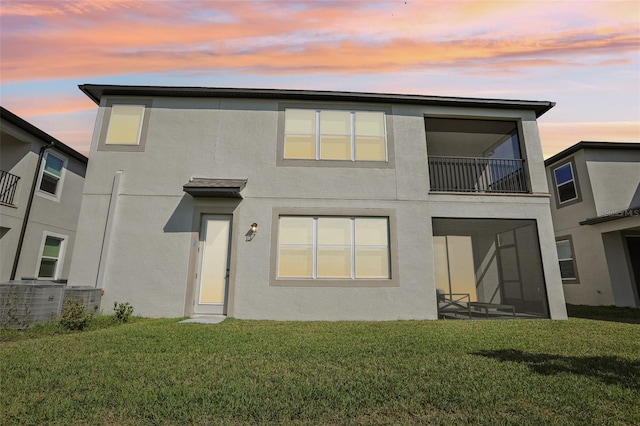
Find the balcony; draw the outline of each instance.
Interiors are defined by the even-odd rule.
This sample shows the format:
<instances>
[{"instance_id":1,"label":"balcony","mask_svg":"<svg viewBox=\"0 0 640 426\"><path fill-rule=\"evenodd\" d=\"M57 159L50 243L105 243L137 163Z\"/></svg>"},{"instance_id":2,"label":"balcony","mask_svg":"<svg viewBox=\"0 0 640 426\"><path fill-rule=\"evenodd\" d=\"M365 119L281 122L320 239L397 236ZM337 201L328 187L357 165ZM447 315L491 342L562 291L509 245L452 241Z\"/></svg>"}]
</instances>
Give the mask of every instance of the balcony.
<instances>
[{"instance_id":1,"label":"balcony","mask_svg":"<svg viewBox=\"0 0 640 426\"><path fill-rule=\"evenodd\" d=\"M522 159L501 159L477 157L458 157L430 156L428 160L431 191L460 192L513 193L527 193L527 188Z\"/></svg>"},{"instance_id":2,"label":"balcony","mask_svg":"<svg viewBox=\"0 0 640 426\"><path fill-rule=\"evenodd\" d=\"M16 190L18 181L20 177L7 172L3 170L0 170L0 205L5 205L15 207L14 202L14 197Z\"/></svg>"},{"instance_id":3,"label":"balcony","mask_svg":"<svg viewBox=\"0 0 640 426\"><path fill-rule=\"evenodd\" d=\"M521 153L519 124L513 120L493 120L469 118L427 117L425 123L430 184L432 191L480 193L528 193L528 187L524 164Z\"/></svg>"}]
</instances>

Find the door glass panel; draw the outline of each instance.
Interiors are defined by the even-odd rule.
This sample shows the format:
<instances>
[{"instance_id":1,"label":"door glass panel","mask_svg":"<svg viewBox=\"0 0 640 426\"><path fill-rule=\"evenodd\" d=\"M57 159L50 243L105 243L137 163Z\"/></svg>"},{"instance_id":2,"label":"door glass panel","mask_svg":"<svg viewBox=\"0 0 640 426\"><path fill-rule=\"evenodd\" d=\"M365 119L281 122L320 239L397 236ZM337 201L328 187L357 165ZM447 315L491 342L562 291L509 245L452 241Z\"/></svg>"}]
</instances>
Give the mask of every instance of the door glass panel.
<instances>
[{"instance_id":1,"label":"door glass panel","mask_svg":"<svg viewBox=\"0 0 640 426\"><path fill-rule=\"evenodd\" d=\"M477 301L475 283L475 278L473 254L471 237L465 236L447 236L447 242L450 278L452 293L456 293L469 294L470 301Z\"/></svg>"},{"instance_id":2,"label":"door glass panel","mask_svg":"<svg viewBox=\"0 0 640 426\"><path fill-rule=\"evenodd\" d=\"M207 219L205 223L204 248L200 286L200 292L199 303L204 304L223 304L224 302L227 278L227 274L229 242L230 220L227 218L217 218L215 219Z\"/></svg>"},{"instance_id":3,"label":"door glass panel","mask_svg":"<svg viewBox=\"0 0 640 426\"><path fill-rule=\"evenodd\" d=\"M508 247L500 249L500 258L502 270L502 276L505 281L520 281L520 276L517 262L516 247Z\"/></svg>"},{"instance_id":4,"label":"door glass panel","mask_svg":"<svg viewBox=\"0 0 640 426\"><path fill-rule=\"evenodd\" d=\"M434 256L434 261L436 280L436 288L442 290L446 293L450 293L449 277L449 273L447 257L446 236L433 236Z\"/></svg>"}]
</instances>

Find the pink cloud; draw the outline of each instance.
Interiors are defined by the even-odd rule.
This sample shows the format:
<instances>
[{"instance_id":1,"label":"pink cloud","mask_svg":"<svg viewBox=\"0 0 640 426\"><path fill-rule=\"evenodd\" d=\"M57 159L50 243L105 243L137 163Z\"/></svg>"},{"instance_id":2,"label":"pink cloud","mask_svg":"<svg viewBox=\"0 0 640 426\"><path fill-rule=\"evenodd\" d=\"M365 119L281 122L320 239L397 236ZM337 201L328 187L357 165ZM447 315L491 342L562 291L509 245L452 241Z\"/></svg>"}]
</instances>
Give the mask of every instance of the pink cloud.
<instances>
[{"instance_id":1,"label":"pink cloud","mask_svg":"<svg viewBox=\"0 0 640 426\"><path fill-rule=\"evenodd\" d=\"M636 122L575 122L553 123L544 123L540 122L539 127L544 156L547 158L580 141L632 142L636 142L640 143L640 123Z\"/></svg>"},{"instance_id":2,"label":"pink cloud","mask_svg":"<svg viewBox=\"0 0 640 426\"><path fill-rule=\"evenodd\" d=\"M346 73L375 73L427 68L433 66L466 67L471 63L475 66L507 69L516 67L576 65L588 63L589 57L601 62L617 64L628 59L622 56L638 50L640 35L629 32L622 32L597 34L569 32L543 38L524 37L519 39L495 40L481 38L440 42L400 38L378 43L346 40L330 43L307 43L294 50L287 44L274 44L260 47L231 46L224 38L234 36L238 28L226 28L214 32L222 41L210 42L212 29L198 27L185 29L168 45L160 34L172 33L177 28L145 24L128 33L107 26L96 32L77 30L45 38L29 35L13 38L9 36L3 53L2 72L4 81L154 72L174 70L192 71L210 69L221 69L283 74L304 72L311 74L323 72ZM37 49L38 55L24 53Z\"/></svg>"},{"instance_id":3,"label":"pink cloud","mask_svg":"<svg viewBox=\"0 0 640 426\"><path fill-rule=\"evenodd\" d=\"M31 117L45 115L68 114L83 111L95 110L95 103L88 98L79 94L75 96L40 96L36 99L29 96L17 97L11 98L11 106L10 110L14 113L22 117Z\"/></svg>"},{"instance_id":4,"label":"pink cloud","mask_svg":"<svg viewBox=\"0 0 640 426\"><path fill-rule=\"evenodd\" d=\"M557 8L586 16L584 23L557 30L551 24L547 33L542 32L548 25L521 25L529 19L552 19L553 14L530 1L408 2L371 3L357 2L195 2L144 2L113 0L106 2L54 2L42 1L20 2L6 1L1 12L4 26L1 67L4 82L148 72L222 70L275 74L332 72L337 73L370 73L420 69L436 66L467 68L471 66L506 71L531 67L555 67L597 63L604 66L628 62L630 53L637 52L640 40L637 22L616 21L615 17L596 23L586 19L596 12L589 2L578 10L575 3L559 2ZM11 24L17 19L28 19L33 28L26 32Z\"/></svg>"}]
</instances>

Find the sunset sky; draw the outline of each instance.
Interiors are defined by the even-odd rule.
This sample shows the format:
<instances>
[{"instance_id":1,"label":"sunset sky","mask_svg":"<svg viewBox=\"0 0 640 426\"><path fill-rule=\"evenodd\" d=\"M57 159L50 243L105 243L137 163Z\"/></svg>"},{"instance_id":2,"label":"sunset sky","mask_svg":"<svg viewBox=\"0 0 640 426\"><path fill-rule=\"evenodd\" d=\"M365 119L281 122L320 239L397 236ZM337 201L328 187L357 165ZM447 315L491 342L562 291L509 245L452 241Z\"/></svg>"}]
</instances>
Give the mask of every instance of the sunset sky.
<instances>
[{"instance_id":1,"label":"sunset sky","mask_svg":"<svg viewBox=\"0 0 640 426\"><path fill-rule=\"evenodd\" d=\"M98 107L76 88L84 83L332 90L555 101L557 105L539 120L544 154L549 156L581 140L640 142L640 1L403 1L222 1L48 0L0 1L0 102L4 107L81 152L87 154Z\"/></svg>"}]
</instances>

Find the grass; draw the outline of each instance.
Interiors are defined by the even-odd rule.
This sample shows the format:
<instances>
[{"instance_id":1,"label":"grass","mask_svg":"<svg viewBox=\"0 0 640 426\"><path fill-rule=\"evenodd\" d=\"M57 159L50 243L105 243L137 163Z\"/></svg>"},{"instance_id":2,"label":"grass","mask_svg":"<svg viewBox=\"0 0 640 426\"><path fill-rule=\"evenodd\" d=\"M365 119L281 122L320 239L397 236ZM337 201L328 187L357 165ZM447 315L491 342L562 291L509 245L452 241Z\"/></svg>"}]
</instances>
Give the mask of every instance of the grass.
<instances>
[{"instance_id":1,"label":"grass","mask_svg":"<svg viewBox=\"0 0 640 426\"><path fill-rule=\"evenodd\" d=\"M219 325L178 324L176 320L138 319L121 326L102 325L81 333L32 332L30 337L11 338L5 330L0 335L1 406L0 414L3 424L211 424L422 424L587 425L591 424L640 425L640 326L629 321L613 321L619 308L608 308L595 314L608 320L572 318L568 321L526 320L490 321L410 321L370 323L356 322L283 322L227 320ZM585 318L589 309L577 307L578 312ZM640 309L628 312L640 320Z\"/></svg>"}]
</instances>

